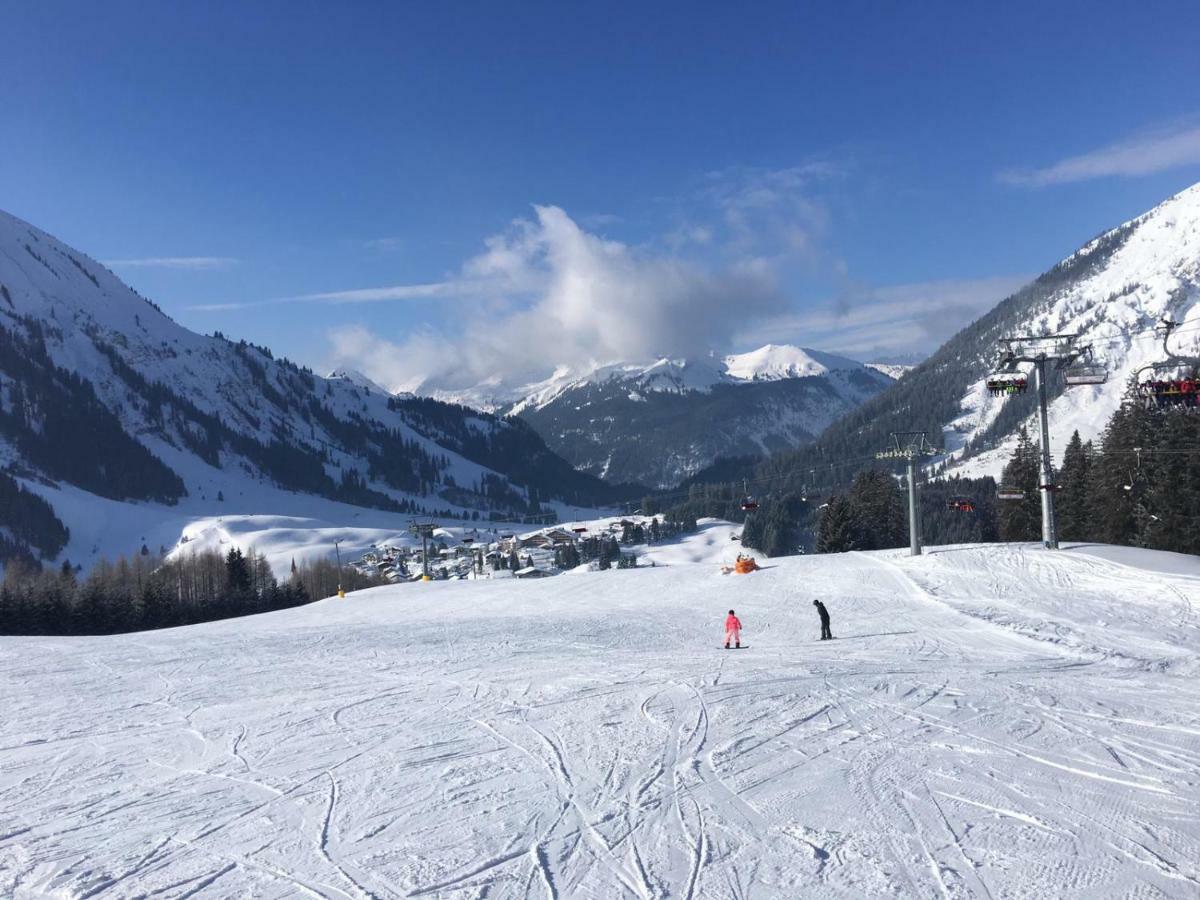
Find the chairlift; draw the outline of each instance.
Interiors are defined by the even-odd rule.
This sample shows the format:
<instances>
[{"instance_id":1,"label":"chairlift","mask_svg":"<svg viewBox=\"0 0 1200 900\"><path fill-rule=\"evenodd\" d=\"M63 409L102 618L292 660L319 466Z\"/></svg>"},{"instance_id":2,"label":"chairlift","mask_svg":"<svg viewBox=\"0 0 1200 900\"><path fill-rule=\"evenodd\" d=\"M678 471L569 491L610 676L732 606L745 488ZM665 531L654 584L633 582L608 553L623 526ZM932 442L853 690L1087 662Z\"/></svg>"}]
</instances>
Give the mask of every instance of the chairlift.
<instances>
[{"instance_id":1,"label":"chairlift","mask_svg":"<svg viewBox=\"0 0 1200 900\"><path fill-rule=\"evenodd\" d=\"M1016 394L1024 394L1028 389L1028 377L1023 374L998 374L987 377L986 388L993 396L1002 396Z\"/></svg>"},{"instance_id":2,"label":"chairlift","mask_svg":"<svg viewBox=\"0 0 1200 900\"><path fill-rule=\"evenodd\" d=\"M1172 351L1168 345L1170 336L1178 324L1165 318L1160 325L1163 335L1163 360L1142 367L1136 372L1138 397L1147 408L1154 409L1173 408L1189 410L1200 408L1200 381L1195 374L1200 365L1200 356L1182 354ZM1172 376L1163 378L1153 373L1170 372ZM1151 373L1149 380L1142 380L1147 373Z\"/></svg>"},{"instance_id":3,"label":"chairlift","mask_svg":"<svg viewBox=\"0 0 1200 900\"><path fill-rule=\"evenodd\" d=\"M997 496L998 500L1013 501L1023 500L1025 496L1025 491L1018 487L1001 485L997 491Z\"/></svg>"},{"instance_id":4,"label":"chairlift","mask_svg":"<svg viewBox=\"0 0 1200 900\"><path fill-rule=\"evenodd\" d=\"M961 496L957 496L948 499L948 509L955 512L972 513L976 511L976 505L972 498Z\"/></svg>"},{"instance_id":5,"label":"chairlift","mask_svg":"<svg viewBox=\"0 0 1200 900\"><path fill-rule=\"evenodd\" d=\"M756 499L752 496L746 495L748 496L743 497L740 504L741 508L745 513L759 509L759 505Z\"/></svg>"},{"instance_id":6,"label":"chairlift","mask_svg":"<svg viewBox=\"0 0 1200 900\"><path fill-rule=\"evenodd\" d=\"M1157 377L1138 382L1138 394L1146 408L1157 409L1172 409L1195 410L1200 407L1200 379L1192 377L1183 377L1165 378ZM1141 371L1158 367L1150 366Z\"/></svg>"},{"instance_id":7,"label":"chairlift","mask_svg":"<svg viewBox=\"0 0 1200 900\"><path fill-rule=\"evenodd\" d=\"M1103 365L1087 364L1069 366L1064 371L1064 380L1067 386L1097 385L1106 383L1108 375L1107 369Z\"/></svg>"},{"instance_id":8,"label":"chairlift","mask_svg":"<svg viewBox=\"0 0 1200 900\"><path fill-rule=\"evenodd\" d=\"M1137 486L1138 477L1141 473L1141 457L1142 447L1135 447L1136 458L1135 469L1127 469L1128 475L1128 482L1122 486L1126 492L1133 492Z\"/></svg>"}]
</instances>

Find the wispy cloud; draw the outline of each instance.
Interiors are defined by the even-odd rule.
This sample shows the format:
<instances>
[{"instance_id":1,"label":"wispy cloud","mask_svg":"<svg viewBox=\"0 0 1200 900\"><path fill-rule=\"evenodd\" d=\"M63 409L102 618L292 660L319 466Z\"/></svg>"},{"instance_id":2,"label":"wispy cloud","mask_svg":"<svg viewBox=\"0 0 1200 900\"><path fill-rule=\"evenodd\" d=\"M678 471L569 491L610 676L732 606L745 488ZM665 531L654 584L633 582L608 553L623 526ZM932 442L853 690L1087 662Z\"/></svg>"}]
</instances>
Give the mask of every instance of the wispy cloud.
<instances>
[{"instance_id":1,"label":"wispy cloud","mask_svg":"<svg viewBox=\"0 0 1200 900\"><path fill-rule=\"evenodd\" d=\"M268 302L286 303L291 302L314 302L339 304L424 299L441 296L462 295L480 289L463 280L449 281L359 289L355 289L307 294Z\"/></svg>"},{"instance_id":2,"label":"wispy cloud","mask_svg":"<svg viewBox=\"0 0 1200 900\"><path fill-rule=\"evenodd\" d=\"M492 286L485 284L473 284L464 280L450 280L450 281L324 292L258 300L236 301L193 305L186 308L192 311L213 312L237 310L266 306L312 303L337 304L348 304L406 300L418 300L438 297L465 296L490 290Z\"/></svg>"},{"instance_id":3,"label":"wispy cloud","mask_svg":"<svg viewBox=\"0 0 1200 900\"><path fill-rule=\"evenodd\" d=\"M192 257L154 257L126 259L102 260L103 264L111 268L159 268L194 271L220 269L228 268L239 263L236 258L228 257L194 256Z\"/></svg>"},{"instance_id":4,"label":"wispy cloud","mask_svg":"<svg viewBox=\"0 0 1200 900\"><path fill-rule=\"evenodd\" d=\"M927 355L954 334L1031 280L1032 276L1020 274L976 279L959 279L906 284L875 288L860 286L841 293L826 307L783 316L762 322L738 333L739 344L749 347L768 342L797 342L867 360L907 354Z\"/></svg>"},{"instance_id":5,"label":"wispy cloud","mask_svg":"<svg viewBox=\"0 0 1200 900\"><path fill-rule=\"evenodd\" d=\"M1067 158L1046 167L1029 169L1009 169L998 174L998 179L1004 183L1029 187L1041 187L1107 177L1131 177L1142 176L1184 166L1200 164L1200 125L1190 123L1176 125L1131 137L1084 154Z\"/></svg>"},{"instance_id":6,"label":"wispy cloud","mask_svg":"<svg viewBox=\"0 0 1200 900\"><path fill-rule=\"evenodd\" d=\"M774 169L751 167L732 167L707 173L701 194L718 212L723 244L727 252L785 257L815 262L819 245L829 232L831 221L830 209L818 196L820 186L846 174L844 165L823 161L815 161L796 166Z\"/></svg>"}]
</instances>

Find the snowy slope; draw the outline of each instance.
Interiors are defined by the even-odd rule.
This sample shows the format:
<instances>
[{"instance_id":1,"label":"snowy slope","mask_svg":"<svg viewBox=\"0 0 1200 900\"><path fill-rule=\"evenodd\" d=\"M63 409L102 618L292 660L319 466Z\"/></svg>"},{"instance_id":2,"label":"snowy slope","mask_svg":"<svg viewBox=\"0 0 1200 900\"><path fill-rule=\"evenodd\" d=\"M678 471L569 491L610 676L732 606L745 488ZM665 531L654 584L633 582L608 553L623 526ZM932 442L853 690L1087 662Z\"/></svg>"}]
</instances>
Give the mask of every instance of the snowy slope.
<instances>
[{"instance_id":1,"label":"snowy slope","mask_svg":"<svg viewBox=\"0 0 1200 900\"><path fill-rule=\"evenodd\" d=\"M120 637L85 639L0 638L0 822L0 895L22 897L552 897L569 898L1186 897L1200 893L1200 696L1196 691L1200 562L1129 549L1112 561L1094 547L1055 553L1014 545L940 549L914 560L893 552L786 559L753 576L719 576L711 565L617 571L531 583L473 582L402 585L248 619ZM723 617L737 609L750 650L721 651ZM822 645L809 598L828 603L837 641Z\"/></svg>"},{"instance_id":2,"label":"snowy slope","mask_svg":"<svg viewBox=\"0 0 1200 900\"><path fill-rule=\"evenodd\" d=\"M916 364L903 364L870 362L865 365L880 372L895 380L898 380L914 368Z\"/></svg>"},{"instance_id":3,"label":"snowy slope","mask_svg":"<svg viewBox=\"0 0 1200 900\"><path fill-rule=\"evenodd\" d=\"M1058 372L1049 379L1051 443L1057 460L1074 430L1085 440L1097 438L1124 397L1130 379L1141 367L1165 359L1156 326L1165 315L1180 326L1169 344L1173 353L1200 355L1200 187L1197 183L1144 214L1099 236L997 305L882 392L847 413L810 445L777 455L765 469L769 476L794 475L796 484L831 454L849 459L868 458L890 442L890 433L924 429L959 462L952 469L961 475L998 475L1011 455L1022 424L1036 434L1036 394L992 397L986 389L987 378L996 371L1002 339L1019 335L1077 334L1079 346L1091 346L1095 360L1109 369L1106 385L1065 388Z\"/></svg>"},{"instance_id":4,"label":"snowy slope","mask_svg":"<svg viewBox=\"0 0 1200 900\"><path fill-rule=\"evenodd\" d=\"M1170 340L1173 353L1200 355L1200 187L1197 183L1147 213L1094 240L1060 264L1068 268L1116 244L1103 263L1082 277L1071 281L1025 312L1024 330L1028 333L1078 333L1081 343L1093 345L1097 358L1108 366L1111 378L1104 386L1071 388L1054 400L1050 413L1052 445L1061 449L1076 429L1085 440L1099 437L1109 417L1119 406L1129 379L1140 367L1164 360L1160 338L1151 330L1165 316L1180 324L1179 333ZM955 435L949 446L980 436L998 413L1002 401L987 394L982 379L971 386L963 398L961 414L951 425ZM998 475L1016 443L1012 435L991 452L984 453L962 467L965 472Z\"/></svg>"},{"instance_id":5,"label":"snowy slope","mask_svg":"<svg viewBox=\"0 0 1200 900\"><path fill-rule=\"evenodd\" d=\"M503 513L524 512L530 475L511 474L524 462L535 478L554 473L537 491L540 497L600 501L607 487L555 459L528 427L416 399L391 396L360 373L344 369L324 378L271 355L268 349L189 332L95 261L19 219L0 212L0 325L26 348L44 348L50 364L92 385L97 399L130 435L181 478L178 509L157 504L137 505L142 534L119 551L136 553L144 533L177 518L175 511L322 515L349 504L384 507L396 512L495 510ZM72 532L72 543L61 556L85 564L101 551L98 542L79 538L107 520L130 518L98 496L90 503L72 485L79 485L21 450L21 429L37 431L41 412L28 400L32 387L27 360L0 359L0 413L15 414L16 433L0 427L0 469L13 466L26 486L49 499ZM284 497L295 492L319 495L319 503ZM213 506L219 496L235 508ZM18 411L33 408L28 424ZM79 434L81 453L90 435ZM111 500L139 499L126 493Z\"/></svg>"},{"instance_id":6,"label":"snowy slope","mask_svg":"<svg viewBox=\"0 0 1200 900\"><path fill-rule=\"evenodd\" d=\"M343 380L374 393L385 395L390 394L387 390L358 370L350 368L342 367L334 370L327 376L327 380L339 379Z\"/></svg>"}]
</instances>

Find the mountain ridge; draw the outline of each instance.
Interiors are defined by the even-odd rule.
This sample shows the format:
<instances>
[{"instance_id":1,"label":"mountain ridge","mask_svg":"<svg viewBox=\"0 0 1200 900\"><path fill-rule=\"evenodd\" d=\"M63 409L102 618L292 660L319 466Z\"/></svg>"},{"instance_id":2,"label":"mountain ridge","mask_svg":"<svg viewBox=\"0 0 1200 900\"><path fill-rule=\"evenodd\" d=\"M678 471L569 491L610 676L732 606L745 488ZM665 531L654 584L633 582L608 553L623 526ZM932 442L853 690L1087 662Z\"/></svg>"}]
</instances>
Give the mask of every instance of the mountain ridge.
<instances>
[{"instance_id":1,"label":"mountain ridge","mask_svg":"<svg viewBox=\"0 0 1200 900\"><path fill-rule=\"evenodd\" d=\"M256 345L190 332L96 261L10 214L0 212L0 403L0 466L20 474L24 485L66 509L81 505L60 488L68 484L92 495L122 502L164 504L271 491L296 492L335 501L405 513L520 518L544 513L543 502L588 505L614 501L620 490L579 472L552 453L526 423L419 398L390 396L347 371L327 380Z\"/></svg>"},{"instance_id":2,"label":"mountain ridge","mask_svg":"<svg viewBox=\"0 0 1200 900\"><path fill-rule=\"evenodd\" d=\"M575 370L562 365L546 380L513 388L494 379L465 391L434 393L441 400L479 406L528 421L553 450L583 471L617 482L640 482L660 488L674 487L720 457L762 456L812 440L828 424L892 382L888 374L844 356L785 344L769 344L746 353L718 356L714 353L691 358L663 357L645 362L621 362Z\"/></svg>"}]
</instances>

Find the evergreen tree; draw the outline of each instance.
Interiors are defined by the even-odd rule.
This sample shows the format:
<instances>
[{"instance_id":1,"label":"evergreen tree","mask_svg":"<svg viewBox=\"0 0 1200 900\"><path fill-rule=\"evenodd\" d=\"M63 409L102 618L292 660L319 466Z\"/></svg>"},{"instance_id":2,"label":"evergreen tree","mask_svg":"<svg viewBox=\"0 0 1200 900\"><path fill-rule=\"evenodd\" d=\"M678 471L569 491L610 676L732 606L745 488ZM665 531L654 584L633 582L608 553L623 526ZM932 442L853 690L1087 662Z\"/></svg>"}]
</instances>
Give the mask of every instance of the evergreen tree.
<instances>
[{"instance_id":1,"label":"evergreen tree","mask_svg":"<svg viewBox=\"0 0 1200 900\"><path fill-rule=\"evenodd\" d=\"M741 541L744 547L755 549L761 549L771 555L764 545L765 525L764 510L760 509L747 515L741 533Z\"/></svg>"},{"instance_id":2,"label":"evergreen tree","mask_svg":"<svg viewBox=\"0 0 1200 900\"><path fill-rule=\"evenodd\" d=\"M250 564L240 549L235 547L230 550L225 559L225 580L224 591L218 601L222 615L232 615L234 610L239 608L252 610L256 596L253 590L253 582Z\"/></svg>"},{"instance_id":3,"label":"evergreen tree","mask_svg":"<svg viewBox=\"0 0 1200 900\"><path fill-rule=\"evenodd\" d=\"M1162 420L1165 414L1146 410L1139 403L1130 403L1119 408L1109 421L1102 437L1102 449L1092 464L1088 508L1091 538L1104 543L1138 546L1139 526L1135 512L1142 498L1147 473L1139 471L1138 459L1141 448L1152 449L1154 441L1153 434L1154 420Z\"/></svg>"},{"instance_id":4,"label":"evergreen tree","mask_svg":"<svg viewBox=\"0 0 1200 900\"><path fill-rule=\"evenodd\" d=\"M1077 430L1073 434L1065 450L1063 463L1057 481L1059 488L1055 497L1056 522L1060 539L1072 541L1091 540L1089 505L1092 444L1084 445Z\"/></svg>"},{"instance_id":5,"label":"evergreen tree","mask_svg":"<svg viewBox=\"0 0 1200 900\"><path fill-rule=\"evenodd\" d=\"M848 497L841 495L834 495L829 498L822 512L819 522L816 547L817 553L838 553L858 549L858 526L852 505Z\"/></svg>"},{"instance_id":6,"label":"evergreen tree","mask_svg":"<svg viewBox=\"0 0 1200 900\"><path fill-rule=\"evenodd\" d=\"M1032 441L1023 425L1018 432L1018 443L1013 456L1002 472L1002 485L1023 490L1023 499L1012 501L1003 501L999 511L999 529L1001 541L1037 541L1041 535L1041 520L1038 451L1037 445Z\"/></svg>"},{"instance_id":7,"label":"evergreen tree","mask_svg":"<svg viewBox=\"0 0 1200 900\"><path fill-rule=\"evenodd\" d=\"M799 495L789 494L778 500L774 500L769 504L761 536L761 542L755 545L759 547L770 557L792 555L801 550L800 532L807 513L804 501Z\"/></svg>"},{"instance_id":8,"label":"evergreen tree","mask_svg":"<svg viewBox=\"0 0 1200 900\"><path fill-rule=\"evenodd\" d=\"M1133 544L1152 548L1194 554L1200 551L1200 464L1200 417L1176 409L1149 412L1139 440L1143 442L1124 454L1128 473L1126 496L1131 507L1134 529Z\"/></svg>"},{"instance_id":9,"label":"evergreen tree","mask_svg":"<svg viewBox=\"0 0 1200 900\"><path fill-rule=\"evenodd\" d=\"M602 541L599 560L599 568L602 570L607 570L611 567L613 563L619 561L621 557L620 547L618 543L615 539L607 539Z\"/></svg>"},{"instance_id":10,"label":"evergreen tree","mask_svg":"<svg viewBox=\"0 0 1200 900\"><path fill-rule=\"evenodd\" d=\"M919 496L922 518L922 535L924 543L932 545L990 542L998 540L996 484L992 477L976 478L952 477L944 480L931 480L922 485ZM974 511L952 508L952 501L956 499L967 499L974 507Z\"/></svg>"},{"instance_id":11,"label":"evergreen tree","mask_svg":"<svg viewBox=\"0 0 1200 900\"><path fill-rule=\"evenodd\" d=\"M858 526L858 544L855 549L872 550L904 546L908 542L906 509L902 491L894 478L884 471L866 471L856 476L849 497L854 519Z\"/></svg>"}]
</instances>

